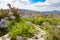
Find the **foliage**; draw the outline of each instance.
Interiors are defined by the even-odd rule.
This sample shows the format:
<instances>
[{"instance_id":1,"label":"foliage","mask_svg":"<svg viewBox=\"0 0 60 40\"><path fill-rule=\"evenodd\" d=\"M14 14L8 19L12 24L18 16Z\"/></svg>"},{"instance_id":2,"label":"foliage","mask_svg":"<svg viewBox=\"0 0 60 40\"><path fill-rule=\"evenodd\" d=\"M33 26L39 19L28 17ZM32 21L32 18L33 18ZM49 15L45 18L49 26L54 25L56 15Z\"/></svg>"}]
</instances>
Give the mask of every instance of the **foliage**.
<instances>
[{"instance_id":1,"label":"foliage","mask_svg":"<svg viewBox=\"0 0 60 40\"><path fill-rule=\"evenodd\" d=\"M50 18L49 17L48 22L53 25L57 25L59 23L57 19L55 18Z\"/></svg>"},{"instance_id":2,"label":"foliage","mask_svg":"<svg viewBox=\"0 0 60 40\"><path fill-rule=\"evenodd\" d=\"M31 37L34 36L35 33L37 32L36 28L34 26L33 24L30 25L30 24L28 23L30 19L24 18L20 16L20 14L18 14L18 10L14 8L11 8L12 11L12 16L15 16L15 19L12 19L10 18L11 15L9 15L10 27L9 27L9 33L12 38L16 38L17 36L22 35L25 39L29 37ZM11 20L10 20L11 19Z\"/></svg>"},{"instance_id":3,"label":"foliage","mask_svg":"<svg viewBox=\"0 0 60 40\"><path fill-rule=\"evenodd\" d=\"M47 21L47 18L41 17L36 17L33 21L33 23L40 25L42 24L42 23Z\"/></svg>"},{"instance_id":4,"label":"foliage","mask_svg":"<svg viewBox=\"0 0 60 40\"><path fill-rule=\"evenodd\" d=\"M58 29L59 28L55 26L50 24L46 24L46 25L39 27L41 28L47 32L46 36L46 40L60 40L60 39L59 36L60 38L59 32L60 34L60 30Z\"/></svg>"},{"instance_id":5,"label":"foliage","mask_svg":"<svg viewBox=\"0 0 60 40\"><path fill-rule=\"evenodd\" d=\"M34 26L33 24L35 24L35 25L40 25L40 28L47 32L47 35L46 35L46 40L60 40L60 28L57 27L57 25L60 25L60 18L55 17L55 15L51 13L51 14L49 15L49 17L44 17L44 16L37 16L37 17L28 17L28 18L24 18L20 16L20 14L18 13L18 9L15 8L12 8L10 4L8 4L9 7L10 8L10 13L7 12L5 10L0 10L0 19L3 19L4 18L4 20L5 20L5 17L8 17L8 19L7 20L8 22L6 23L6 21L5 21L2 23L2 28L0 28L0 36L2 36L5 35L6 33L9 33L12 38L16 38L17 36L22 35L26 40L28 37L33 37L35 33L36 34L37 33L37 29ZM43 25L44 22L46 25ZM45 22L48 22L48 23L45 23ZM7 28L6 26L8 26ZM50 23L48 24L48 23ZM5 12L6 12L6 13ZM29 23L30 22L30 23ZM7 24L7 25L6 25ZM1 26L0 26L1 27Z\"/></svg>"},{"instance_id":6,"label":"foliage","mask_svg":"<svg viewBox=\"0 0 60 40\"><path fill-rule=\"evenodd\" d=\"M5 28L0 28L0 37L8 33L7 27Z\"/></svg>"},{"instance_id":7,"label":"foliage","mask_svg":"<svg viewBox=\"0 0 60 40\"><path fill-rule=\"evenodd\" d=\"M24 22L15 23L15 25L11 26L10 33L9 31L10 36L15 38L16 37L17 37L19 33L21 35L25 38L32 37L37 31L35 27L33 26L35 25L27 25L27 22L26 21Z\"/></svg>"}]
</instances>

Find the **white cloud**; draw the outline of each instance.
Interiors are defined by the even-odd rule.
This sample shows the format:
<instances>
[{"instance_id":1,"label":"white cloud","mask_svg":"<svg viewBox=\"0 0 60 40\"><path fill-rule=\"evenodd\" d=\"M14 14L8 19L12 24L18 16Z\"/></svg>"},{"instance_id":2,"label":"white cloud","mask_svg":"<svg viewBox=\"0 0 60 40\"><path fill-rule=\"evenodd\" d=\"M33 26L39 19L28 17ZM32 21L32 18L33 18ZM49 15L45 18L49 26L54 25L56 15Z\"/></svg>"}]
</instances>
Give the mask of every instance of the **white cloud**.
<instances>
[{"instance_id":1,"label":"white cloud","mask_svg":"<svg viewBox=\"0 0 60 40\"><path fill-rule=\"evenodd\" d=\"M8 8L7 5L8 3L12 4L12 0L0 0L1 4L0 2L0 8L4 8L2 9Z\"/></svg>"},{"instance_id":2,"label":"white cloud","mask_svg":"<svg viewBox=\"0 0 60 40\"><path fill-rule=\"evenodd\" d=\"M28 0L3 0L5 1L0 0L1 4L0 2L0 8L9 8L5 5L9 3L16 7L20 8L21 9L26 9L38 11L48 11L59 10L60 12L60 0L46 0L46 2L42 2L44 3L40 2L34 4L30 4L30 1Z\"/></svg>"},{"instance_id":3,"label":"white cloud","mask_svg":"<svg viewBox=\"0 0 60 40\"><path fill-rule=\"evenodd\" d=\"M28 3L28 5L26 5L24 3L19 5L20 7L19 8L23 8L23 9L30 9L30 10L35 10L35 11L53 11L53 10L59 10L60 9L60 7L58 7L60 5L60 3L59 4L60 0L48 0L45 2L42 3L41 2L35 3L35 4L30 4L28 3L29 1L27 3ZM22 0L23 1L23 0ZM24 4L24 5L23 4ZM57 6L57 7L56 7Z\"/></svg>"},{"instance_id":4,"label":"white cloud","mask_svg":"<svg viewBox=\"0 0 60 40\"><path fill-rule=\"evenodd\" d=\"M59 3L60 1L60 0L48 0L52 3Z\"/></svg>"}]
</instances>

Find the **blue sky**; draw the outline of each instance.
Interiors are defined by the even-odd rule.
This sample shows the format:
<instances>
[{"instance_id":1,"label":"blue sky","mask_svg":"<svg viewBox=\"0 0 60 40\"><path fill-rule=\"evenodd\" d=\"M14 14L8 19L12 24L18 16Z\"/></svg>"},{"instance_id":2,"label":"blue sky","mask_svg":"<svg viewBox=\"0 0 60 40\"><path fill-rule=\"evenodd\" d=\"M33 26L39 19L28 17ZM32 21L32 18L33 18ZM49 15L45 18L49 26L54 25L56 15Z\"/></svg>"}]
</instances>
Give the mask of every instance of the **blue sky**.
<instances>
[{"instance_id":1,"label":"blue sky","mask_svg":"<svg viewBox=\"0 0 60 40\"><path fill-rule=\"evenodd\" d=\"M3 9L7 9L8 8L7 5L9 3L15 7L17 8L18 7L20 9L25 9L38 11L51 11L56 10L60 11L60 0L0 0L0 9L3 8Z\"/></svg>"},{"instance_id":2,"label":"blue sky","mask_svg":"<svg viewBox=\"0 0 60 40\"><path fill-rule=\"evenodd\" d=\"M47 1L45 0L28 0L32 3L43 2Z\"/></svg>"}]
</instances>

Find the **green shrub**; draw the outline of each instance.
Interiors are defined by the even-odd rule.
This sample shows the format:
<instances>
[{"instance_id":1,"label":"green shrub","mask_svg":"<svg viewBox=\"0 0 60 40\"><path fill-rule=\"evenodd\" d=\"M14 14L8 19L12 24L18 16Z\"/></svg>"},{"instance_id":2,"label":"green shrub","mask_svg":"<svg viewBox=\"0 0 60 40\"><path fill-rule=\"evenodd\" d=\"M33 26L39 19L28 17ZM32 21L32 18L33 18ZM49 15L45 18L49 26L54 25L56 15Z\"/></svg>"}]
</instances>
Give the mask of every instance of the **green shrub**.
<instances>
[{"instance_id":1,"label":"green shrub","mask_svg":"<svg viewBox=\"0 0 60 40\"><path fill-rule=\"evenodd\" d=\"M47 22L48 18L40 17L36 17L32 22L35 24L41 25L43 22Z\"/></svg>"},{"instance_id":2,"label":"green shrub","mask_svg":"<svg viewBox=\"0 0 60 40\"><path fill-rule=\"evenodd\" d=\"M31 37L34 36L34 35L37 31L35 27L33 26L35 25L28 25L27 22L22 22L18 23L14 23L16 24L12 26L9 33L11 37L16 38L18 35L19 34L23 36L25 38Z\"/></svg>"},{"instance_id":3,"label":"green shrub","mask_svg":"<svg viewBox=\"0 0 60 40\"><path fill-rule=\"evenodd\" d=\"M57 19L53 18L49 18L48 21L49 23L53 25L57 25L59 23Z\"/></svg>"}]
</instances>

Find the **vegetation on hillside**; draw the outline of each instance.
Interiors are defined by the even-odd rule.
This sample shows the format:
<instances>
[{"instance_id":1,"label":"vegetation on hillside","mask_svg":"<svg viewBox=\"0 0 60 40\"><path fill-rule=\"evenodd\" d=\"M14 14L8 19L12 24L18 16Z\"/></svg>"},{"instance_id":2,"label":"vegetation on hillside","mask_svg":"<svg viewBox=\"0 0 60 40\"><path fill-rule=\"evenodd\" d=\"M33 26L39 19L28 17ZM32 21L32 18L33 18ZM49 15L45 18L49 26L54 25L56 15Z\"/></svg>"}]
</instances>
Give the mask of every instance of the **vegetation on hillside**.
<instances>
[{"instance_id":1,"label":"vegetation on hillside","mask_svg":"<svg viewBox=\"0 0 60 40\"><path fill-rule=\"evenodd\" d=\"M41 16L34 16L36 17L30 16L26 18L25 18L21 16L20 17L21 13L19 13L18 9L12 8L11 7L10 3L9 5L8 3L9 8L10 8L8 13L8 10L5 14L4 12L6 12L4 10L0 10L0 36L2 36L8 33L10 33L8 34L12 37L12 40L15 39L13 40L17 40L16 39L17 36L21 36L26 40L28 39L26 38L33 37L38 31L34 25L33 24L41 26L38 28L40 28L45 31L47 32L46 39L47 40L60 40L60 18L57 18L57 16L53 14L52 16L52 14L48 15L50 17L46 17L39 15ZM29 15L29 14L28 13L28 15ZM24 15L23 14L23 16L24 16ZM26 16L27 16L27 15L26 14ZM54 16L54 17L53 18L53 16Z\"/></svg>"}]
</instances>

